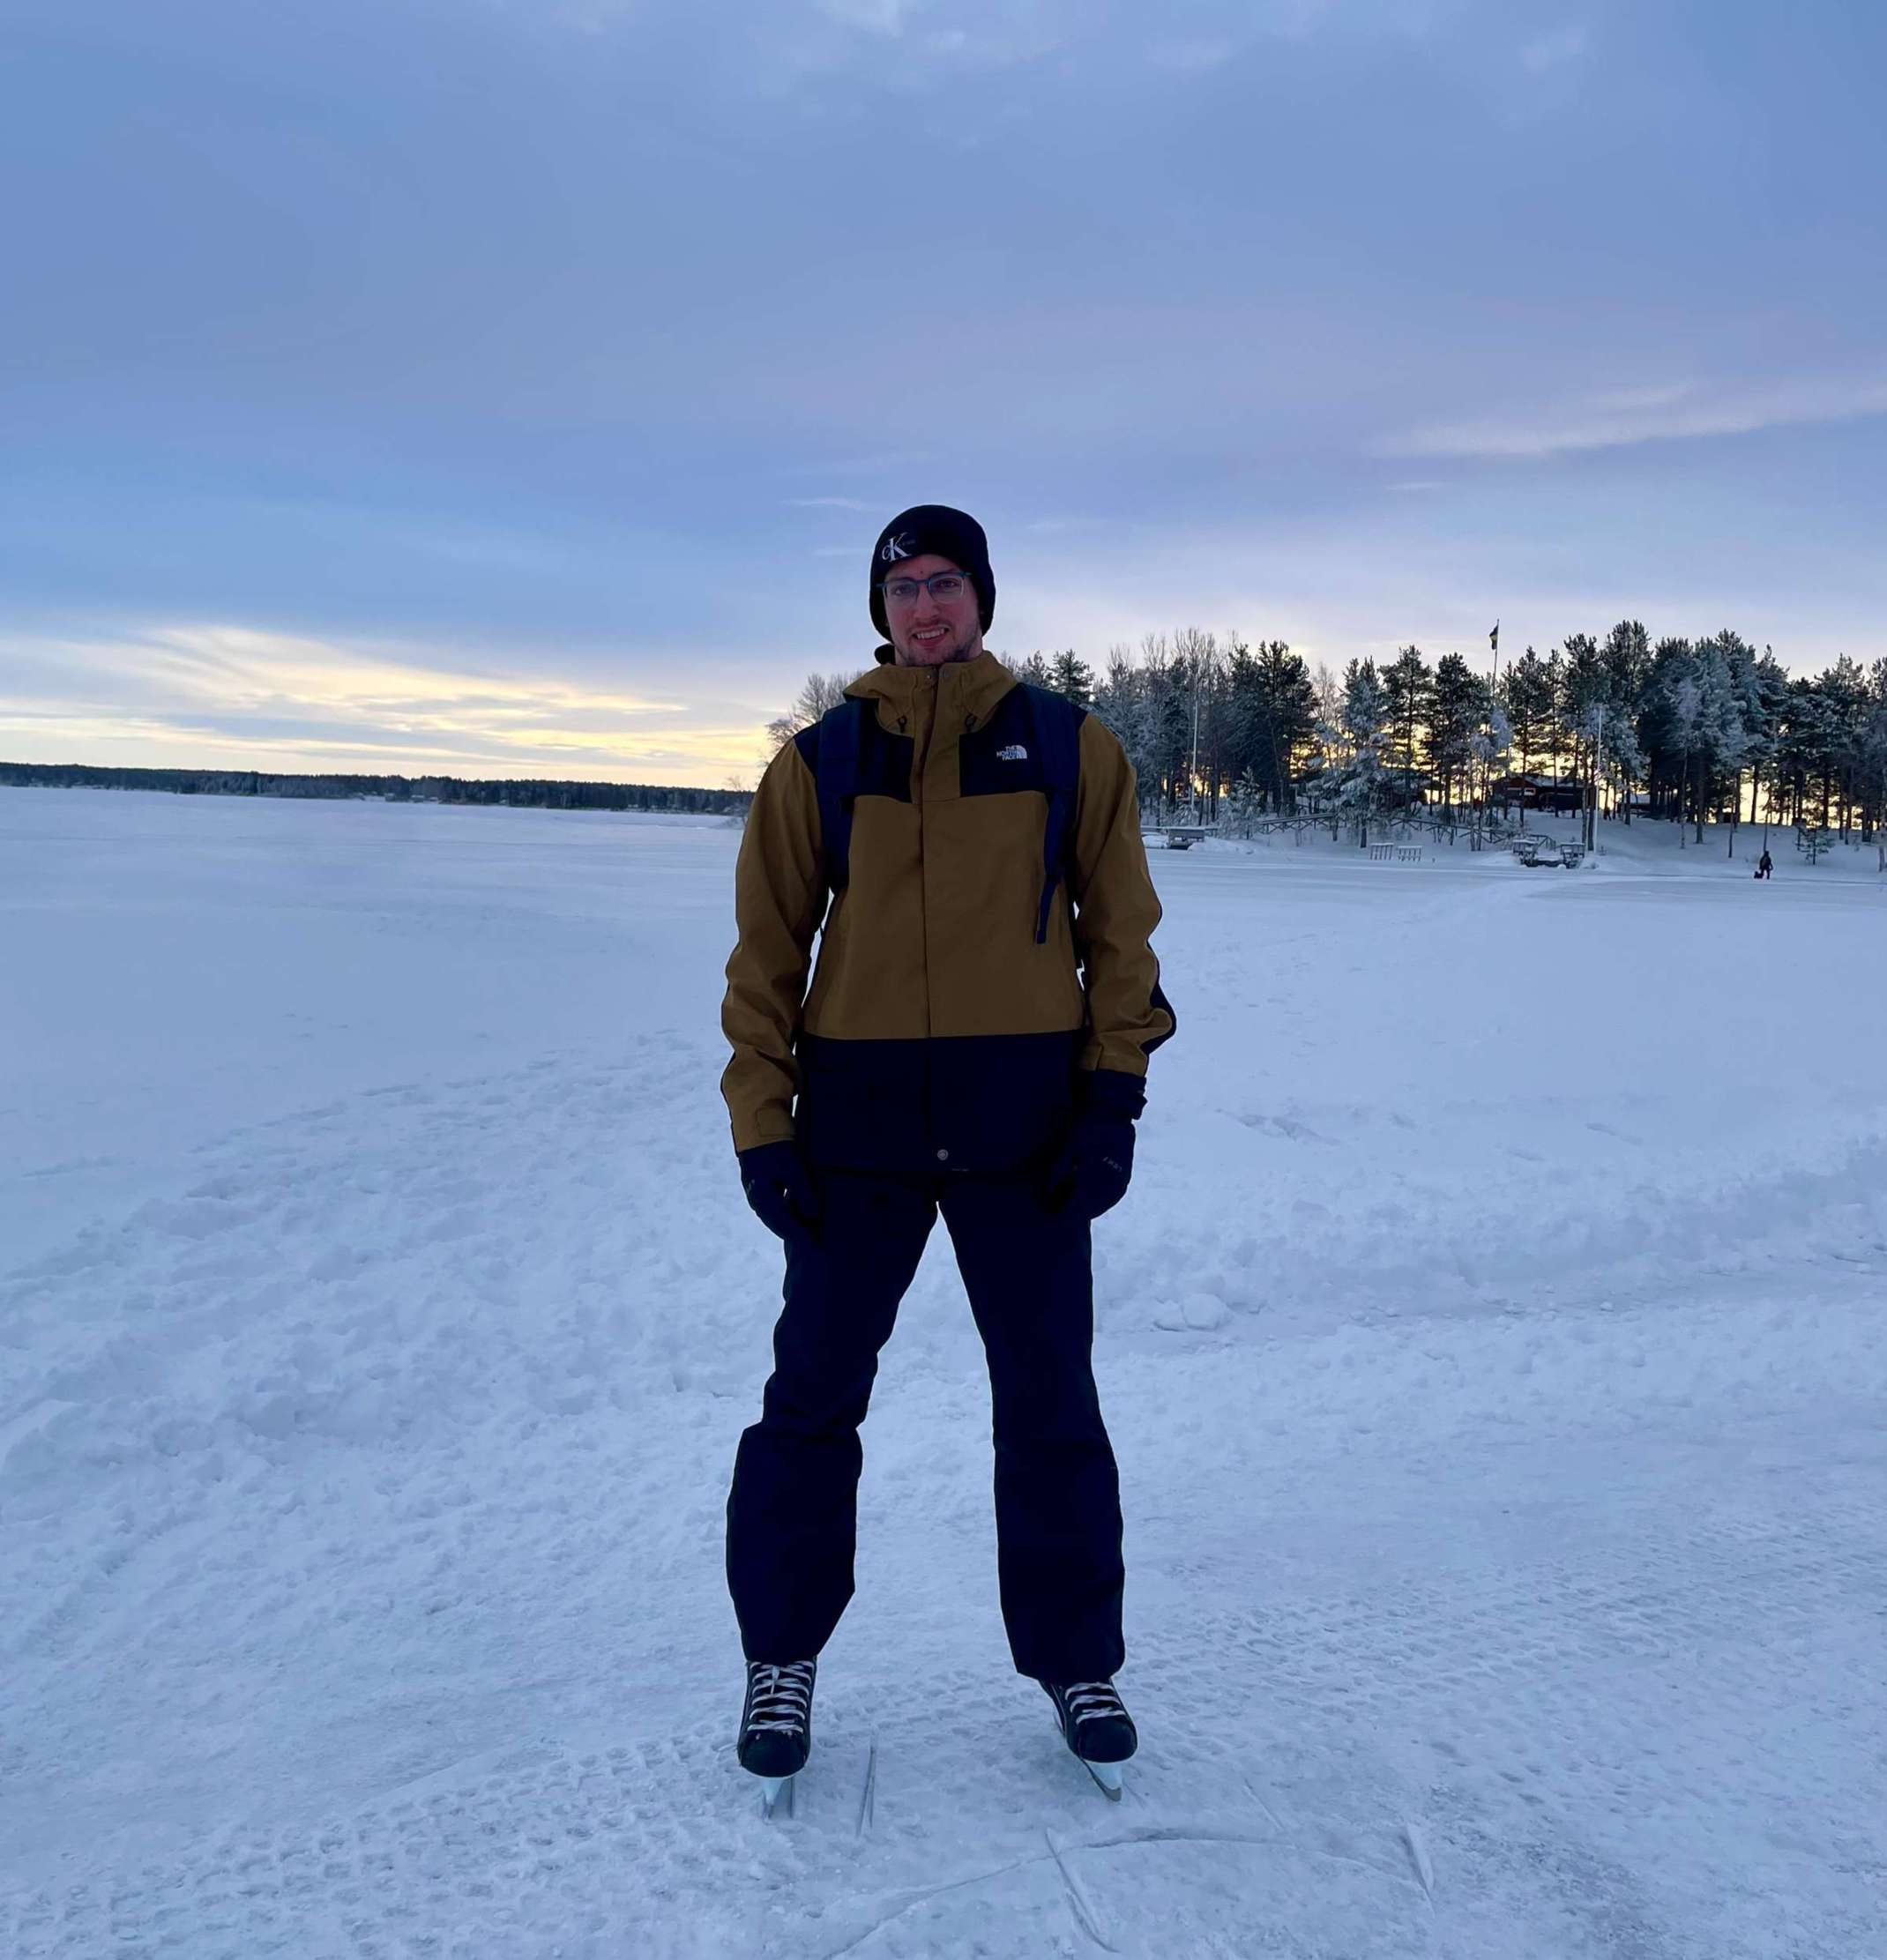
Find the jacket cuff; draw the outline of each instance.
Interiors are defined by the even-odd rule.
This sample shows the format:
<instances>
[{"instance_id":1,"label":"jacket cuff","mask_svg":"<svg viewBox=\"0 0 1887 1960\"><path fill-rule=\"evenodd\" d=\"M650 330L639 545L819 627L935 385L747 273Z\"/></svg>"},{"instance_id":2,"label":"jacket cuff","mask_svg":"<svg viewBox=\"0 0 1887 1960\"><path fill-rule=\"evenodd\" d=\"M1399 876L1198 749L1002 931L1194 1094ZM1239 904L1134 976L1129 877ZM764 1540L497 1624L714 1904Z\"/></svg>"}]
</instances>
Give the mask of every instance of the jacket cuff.
<instances>
[{"instance_id":1,"label":"jacket cuff","mask_svg":"<svg viewBox=\"0 0 1887 1960\"><path fill-rule=\"evenodd\" d=\"M1076 1084L1079 1113L1132 1122L1143 1113L1145 1101L1145 1077L1121 1070L1097 1068L1082 1073Z\"/></svg>"},{"instance_id":2,"label":"jacket cuff","mask_svg":"<svg viewBox=\"0 0 1887 1960\"><path fill-rule=\"evenodd\" d=\"M794 1141L795 1131L790 1118L787 1119L783 1131L778 1116L764 1115L735 1121L730 1126L735 1153L738 1157L751 1150L772 1143Z\"/></svg>"}]
</instances>

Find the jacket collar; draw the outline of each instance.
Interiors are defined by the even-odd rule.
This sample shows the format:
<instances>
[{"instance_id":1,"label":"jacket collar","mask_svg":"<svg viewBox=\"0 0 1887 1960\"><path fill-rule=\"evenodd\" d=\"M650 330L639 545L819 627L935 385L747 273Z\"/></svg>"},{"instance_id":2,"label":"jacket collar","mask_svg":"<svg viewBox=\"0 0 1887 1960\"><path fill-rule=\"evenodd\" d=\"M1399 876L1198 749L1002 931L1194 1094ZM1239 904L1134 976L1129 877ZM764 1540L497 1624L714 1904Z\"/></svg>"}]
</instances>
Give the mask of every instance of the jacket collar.
<instances>
[{"instance_id":1,"label":"jacket collar","mask_svg":"<svg viewBox=\"0 0 1887 1960\"><path fill-rule=\"evenodd\" d=\"M971 660L945 663L935 667L881 664L850 684L845 691L848 697L880 700L906 709L922 691L935 687L938 699L983 722L1003 696L1017 684L1016 676L999 660L987 651Z\"/></svg>"}]
</instances>

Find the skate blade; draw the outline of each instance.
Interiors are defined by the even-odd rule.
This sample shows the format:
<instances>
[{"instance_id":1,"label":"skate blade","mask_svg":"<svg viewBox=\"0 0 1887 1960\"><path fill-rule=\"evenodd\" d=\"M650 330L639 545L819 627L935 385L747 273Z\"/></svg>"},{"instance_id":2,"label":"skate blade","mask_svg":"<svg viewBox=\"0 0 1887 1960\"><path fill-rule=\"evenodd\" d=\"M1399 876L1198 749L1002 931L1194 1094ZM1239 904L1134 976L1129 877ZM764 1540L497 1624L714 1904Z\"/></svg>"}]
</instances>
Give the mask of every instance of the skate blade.
<instances>
[{"instance_id":1,"label":"skate blade","mask_svg":"<svg viewBox=\"0 0 1887 1960\"><path fill-rule=\"evenodd\" d=\"M1094 1763L1078 1755L1069 1743L1057 1718L1055 1724L1056 1732L1067 1748L1111 1801L1117 1803L1123 1800L1123 1763Z\"/></svg>"},{"instance_id":2,"label":"skate blade","mask_svg":"<svg viewBox=\"0 0 1887 1960\"><path fill-rule=\"evenodd\" d=\"M761 1815L769 1820L778 1817L790 1817L794 1815L795 1778L790 1776L784 1777L761 1777Z\"/></svg>"}]
</instances>

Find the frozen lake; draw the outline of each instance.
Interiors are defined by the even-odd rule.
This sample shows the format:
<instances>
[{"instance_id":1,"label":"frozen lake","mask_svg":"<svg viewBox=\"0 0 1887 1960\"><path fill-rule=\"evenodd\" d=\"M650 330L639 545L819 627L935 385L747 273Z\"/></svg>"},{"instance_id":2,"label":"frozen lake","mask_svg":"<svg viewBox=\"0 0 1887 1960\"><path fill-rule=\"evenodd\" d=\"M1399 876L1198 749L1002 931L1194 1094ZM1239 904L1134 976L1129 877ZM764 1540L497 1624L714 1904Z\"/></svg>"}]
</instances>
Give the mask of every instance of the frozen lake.
<instances>
[{"instance_id":1,"label":"frozen lake","mask_svg":"<svg viewBox=\"0 0 1887 1960\"><path fill-rule=\"evenodd\" d=\"M1525 872L1495 854L1382 866L1313 845L1156 854L1160 958L1180 1032L1156 1056L1134 1190L1097 1228L1098 1367L1127 1508L1129 1698L1144 1736L1125 1803L1108 1807L1060 1747L1040 1691L1011 1673L996 1612L983 1361L941 1232L906 1302L867 1428L858 1597L822 1664L816 1748L792 1823L764 1825L732 1756L741 1658L719 1567L727 1472L766 1371L779 1259L741 1199L717 1085L735 831L712 819L0 790L0 1951L27 1956L938 1954L1840 1956L1880 1949L1887 1588L1887 880L1779 852L1775 883L1640 829L1589 871Z\"/></svg>"}]
</instances>

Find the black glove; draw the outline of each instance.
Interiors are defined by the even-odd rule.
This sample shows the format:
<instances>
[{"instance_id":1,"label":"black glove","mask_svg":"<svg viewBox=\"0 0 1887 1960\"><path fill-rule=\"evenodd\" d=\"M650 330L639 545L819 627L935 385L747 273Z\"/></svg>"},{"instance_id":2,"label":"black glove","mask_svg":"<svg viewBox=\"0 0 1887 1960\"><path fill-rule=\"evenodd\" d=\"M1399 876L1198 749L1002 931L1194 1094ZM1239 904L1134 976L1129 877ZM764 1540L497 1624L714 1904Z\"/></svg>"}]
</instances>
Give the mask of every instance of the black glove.
<instances>
[{"instance_id":1,"label":"black glove","mask_svg":"<svg viewBox=\"0 0 1887 1960\"><path fill-rule=\"evenodd\" d=\"M1088 1071L1078 1085L1078 1112L1066 1140L1052 1162L1046 1180L1044 1196L1048 1210L1093 1221L1119 1203L1127 1191L1132 1173L1135 1137L1134 1122L1144 1106L1145 1092L1142 1079L1115 1070Z\"/></svg>"},{"instance_id":2,"label":"black glove","mask_svg":"<svg viewBox=\"0 0 1887 1960\"><path fill-rule=\"evenodd\" d=\"M784 1240L794 1226L817 1238L820 1204L816 1186L794 1141L782 1140L759 1145L737 1153L743 1189L750 1206L768 1229Z\"/></svg>"}]
</instances>

